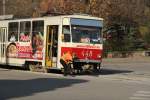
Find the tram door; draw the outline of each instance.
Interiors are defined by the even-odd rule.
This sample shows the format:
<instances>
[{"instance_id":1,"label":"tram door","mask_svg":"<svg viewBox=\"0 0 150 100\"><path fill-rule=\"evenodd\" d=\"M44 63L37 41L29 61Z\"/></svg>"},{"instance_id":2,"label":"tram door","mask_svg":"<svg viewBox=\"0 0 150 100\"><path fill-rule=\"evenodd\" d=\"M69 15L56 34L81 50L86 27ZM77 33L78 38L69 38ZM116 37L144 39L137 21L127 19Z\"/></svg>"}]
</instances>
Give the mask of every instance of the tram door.
<instances>
[{"instance_id":1,"label":"tram door","mask_svg":"<svg viewBox=\"0 0 150 100\"><path fill-rule=\"evenodd\" d=\"M0 27L0 63L6 63L6 49L7 35L7 28Z\"/></svg>"},{"instance_id":2,"label":"tram door","mask_svg":"<svg viewBox=\"0 0 150 100\"><path fill-rule=\"evenodd\" d=\"M58 25L49 25L51 26L47 26L47 37L46 52L46 66L49 67L57 67L57 58L58 44Z\"/></svg>"}]
</instances>

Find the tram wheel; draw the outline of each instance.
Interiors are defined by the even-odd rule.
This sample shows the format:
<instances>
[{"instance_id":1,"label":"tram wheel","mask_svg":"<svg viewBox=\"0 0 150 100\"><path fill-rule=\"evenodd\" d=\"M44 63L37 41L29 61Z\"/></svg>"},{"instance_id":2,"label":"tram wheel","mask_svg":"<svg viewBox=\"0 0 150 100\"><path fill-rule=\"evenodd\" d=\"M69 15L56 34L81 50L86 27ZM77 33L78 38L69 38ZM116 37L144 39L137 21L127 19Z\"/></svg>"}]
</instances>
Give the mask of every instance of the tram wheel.
<instances>
[{"instance_id":1,"label":"tram wheel","mask_svg":"<svg viewBox=\"0 0 150 100\"><path fill-rule=\"evenodd\" d=\"M48 69L47 68L42 66L38 64L29 64L29 70L32 72L39 72L48 73Z\"/></svg>"},{"instance_id":2,"label":"tram wheel","mask_svg":"<svg viewBox=\"0 0 150 100\"><path fill-rule=\"evenodd\" d=\"M35 69L34 65L30 64L29 65L29 70L32 72L36 71L35 70Z\"/></svg>"}]
</instances>

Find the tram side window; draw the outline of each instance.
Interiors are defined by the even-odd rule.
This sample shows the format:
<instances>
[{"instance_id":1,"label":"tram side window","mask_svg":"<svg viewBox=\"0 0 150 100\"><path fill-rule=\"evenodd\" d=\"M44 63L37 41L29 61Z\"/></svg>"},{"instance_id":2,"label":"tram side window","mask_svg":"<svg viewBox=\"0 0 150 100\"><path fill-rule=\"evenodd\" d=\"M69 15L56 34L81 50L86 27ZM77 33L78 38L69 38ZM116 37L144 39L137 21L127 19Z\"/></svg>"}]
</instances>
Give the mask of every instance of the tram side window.
<instances>
[{"instance_id":1,"label":"tram side window","mask_svg":"<svg viewBox=\"0 0 150 100\"><path fill-rule=\"evenodd\" d=\"M19 40L22 42L29 42L30 41L30 37L31 33L30 35L31 29L31 22L29 21L23 21L25 22L20 22L20 29Z\"/></svg>"},{"instance_id":2,"label":"tram side window","mask_svg":"<svg viewBox=\"0 0 150 100\"><path fill-rule=\"evenodd\" d=\"M41 49L43 45L44 37L44 21L33 21L32 24L32 42L33 54L36 50L37 49Z\"/></svg>"},{"instance_id":3,"label":"tram side window","mask_svg":"<svg viewBox=\"0 0 150 100\"><path fill-rule=\"evenodd\" d=\"M8 33L8 41L13 42L18 41L18 26L19 26L18 22L10 22L8 28L9 26Z\"/></svg>"},{"instance_id":4,"label":"tram side window","mask_svg":"<svg viewBox=\"0 0 150 100\"><path fill-rule=\"evenodd\" d=\"M66 26L63 26L63 30L62 35L63 36L62 39L63 42L70 42L71 40L70 31L70 27L68 25L64 25Z\"/></svg>"}]
</instances>

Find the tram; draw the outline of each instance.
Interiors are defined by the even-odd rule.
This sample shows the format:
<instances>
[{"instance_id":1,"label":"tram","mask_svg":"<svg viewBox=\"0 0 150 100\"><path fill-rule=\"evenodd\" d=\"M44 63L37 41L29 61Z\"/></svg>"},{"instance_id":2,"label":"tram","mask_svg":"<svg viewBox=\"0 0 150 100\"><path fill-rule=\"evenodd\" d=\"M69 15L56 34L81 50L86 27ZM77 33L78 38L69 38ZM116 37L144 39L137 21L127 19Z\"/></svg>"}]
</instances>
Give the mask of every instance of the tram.
<instances>
[{"instance_id":1,"label":"tram","mask_svg":"<svg viewBox=\"0 0 150 100\"><path fill-rule=\"evenodd\" d=\"M63 69L63 67L60 63L60 59L63 54L68 51L70 51L71 55L73 56L74 60L73 66L79 67L83 69L93 68L96 67L100 67L102 60L102 56L103 46L102 37L103 19L101 18L94 17L87 15L62 15L58 16L51 16L36 18L17 19L5 20L0 20L0 64L25 67L33 68L37 66L40 66L45 69Z\"/></svg>"}]
</instances>

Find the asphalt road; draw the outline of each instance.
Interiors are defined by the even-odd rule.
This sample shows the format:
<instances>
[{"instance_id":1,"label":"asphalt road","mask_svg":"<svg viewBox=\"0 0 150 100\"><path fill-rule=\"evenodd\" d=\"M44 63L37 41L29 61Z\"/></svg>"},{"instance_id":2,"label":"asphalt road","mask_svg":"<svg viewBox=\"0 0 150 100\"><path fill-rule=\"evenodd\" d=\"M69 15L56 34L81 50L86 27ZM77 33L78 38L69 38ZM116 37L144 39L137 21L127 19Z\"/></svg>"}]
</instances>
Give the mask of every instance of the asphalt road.
<instances>
[{"instance_id":1,"label":"asphalt road","mask_svg":"<svg viewBox=\"0 0 150 100\"><path fill-rule=\"evenodd\" d=\"M20 70L12 69L8 69L0 68L0 100L150 100L150 58L139 58L137 59L129 58L127 59L105 59L103 60L102 69L100 73L92 74L77 75L74 77L70 76L64 77L63 75L56 73L50 73L46 74Z\"/></svg>"}]
</instances>

